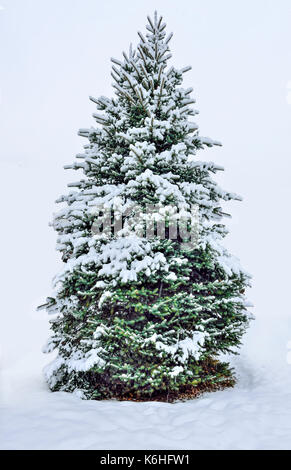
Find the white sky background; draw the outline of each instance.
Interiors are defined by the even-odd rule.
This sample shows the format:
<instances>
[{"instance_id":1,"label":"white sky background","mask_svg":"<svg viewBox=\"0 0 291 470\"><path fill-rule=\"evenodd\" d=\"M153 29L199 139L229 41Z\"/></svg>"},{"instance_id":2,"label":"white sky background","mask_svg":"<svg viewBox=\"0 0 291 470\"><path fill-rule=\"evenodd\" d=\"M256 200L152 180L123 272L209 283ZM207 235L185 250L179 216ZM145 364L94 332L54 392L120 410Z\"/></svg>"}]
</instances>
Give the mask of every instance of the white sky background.
<instances>
[{"instance_id":1,"label":"white sky background","mask_svg":"<svg viewBox=\"0 0 291 470\"><path fill-rule=\"evenodd\" d=\"M243 196L245 201L229 203L227 209L234 217L228 224L231 232L225 243L254 277L249 297L255 304L255 315L290 314L290 190L291 79L291 0L184 0L174 1L156 0L123 1L113 0L2 0L0 12L0 94L1 242L2 323L0 337L2 344L2 360L16 359L20 350L34 349L36 357L47 334L47 314L33 312L34 306L50 294L50 280L60 267L55 247L56 234L47 225L55 208L54 200L66 190L66 182L78 180L78 174L63 170L61 166L72 162L75 154L81 151L85 140L77 136L77 129L95 124L91 115L96 109L87 96L111 95L110 56L120 58L123 50L138 42L137 30L145 31L146 15L158 10L174 33L171 45L174 66L192 65L193 69L185 75L185 86L193 86L200 115L196 117L202 135L222 141L223 147L202 151L199 158L213 160L225 167L226 173L217 177L224 187Z\"/></svg>"}]
</instances>

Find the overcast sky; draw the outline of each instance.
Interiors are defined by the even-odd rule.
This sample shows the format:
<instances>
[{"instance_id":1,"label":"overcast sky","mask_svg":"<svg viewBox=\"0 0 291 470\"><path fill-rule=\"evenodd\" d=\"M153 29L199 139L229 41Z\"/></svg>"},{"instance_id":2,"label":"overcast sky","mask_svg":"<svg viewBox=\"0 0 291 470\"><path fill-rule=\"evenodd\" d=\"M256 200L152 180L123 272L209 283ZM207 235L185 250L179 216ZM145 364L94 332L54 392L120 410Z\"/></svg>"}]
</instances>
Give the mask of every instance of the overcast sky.
<instances>
[{"instance_id":1,"label":"overcast sky","mask_svg":"<svg viewBox=\"0 0 291 470\"><path fill-rule=\"evenodd\" d=\"M234 216L229 225L231 232L226 242L231 251L241 259L242 265L254 275L254 286L248 296L255 302L257 315L274 314L279 310L289 314L290 270L290 231L291 37L291 0L184 0L174 1L156 0L123 1L113 0L0 0L0 95L0 139L2 220L1 237L3 251L1 269L5 315L9 316L9 327L15 322L25 325L27 318L37 322L32 306L49 292L50 280L58 268L57 255L54 250L55 234L47 225L55 208L54 200L66 190L66 182L76 180L77 175L63 170L62 165L70 163L85 141L76 135L79 128L94 125L92 114L95 110L87 96L111 95L110 57L121 57L122 50L138 42L137 30L145 30L146 15L158 10L174 33L171 44L174 66L181 67L190 64L194 68L185 75L185 86L193 86L200 114L197 118L201 134L222 141L224 147L206 150L200 154L201 159L211 159L225 167L225 174L219 176L219 181L225 188L243 195L245 201L230 203L227 209Z\"/></svg>"}]
</instances>

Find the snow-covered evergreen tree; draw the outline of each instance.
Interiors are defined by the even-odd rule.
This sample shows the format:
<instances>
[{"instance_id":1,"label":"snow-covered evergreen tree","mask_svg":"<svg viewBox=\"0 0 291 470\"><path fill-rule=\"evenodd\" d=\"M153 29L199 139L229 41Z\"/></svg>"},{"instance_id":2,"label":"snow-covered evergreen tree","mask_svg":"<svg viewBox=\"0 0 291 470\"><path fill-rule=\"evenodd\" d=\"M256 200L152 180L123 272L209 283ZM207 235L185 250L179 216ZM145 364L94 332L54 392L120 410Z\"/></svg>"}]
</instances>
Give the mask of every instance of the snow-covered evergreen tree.
<instances>
[{"instance_id":1,"label":"snow-covered evergreen tree","mask_svg":"<svg viewBox=\"0 0 291 470\"><path fill-rule=\"evenodd\" d=\"M183 75L190 67L179 70L168 66L170 35L166 36L164 21L155 14L153 22L149 17L146 36L139 33L140 41L135 51L131 46L128 54L124 53L122 60L112 59L115 98L90 98L97 106L98 113L93 115L99 126L89 129L81 129L79 134L88 139L85 150L69 168L83 171L84 179L69 185L73 189L57 201L64 203L64 208L54 216L53 226L58 233L57 248L62 254L64 269L54 279L55 291L45 305L49 313L55 314L51 321L52 335L44 351L58 350L58 357L44 369L50 389L74 392L85 398L136 397L149 397L156 393L179 391L187 386L198 387L203 384L216 386L232 378L228 365L215 360L220 352L234 352L250 320L244 290L249 283L249 275L242 270L237 259L230 255L220 243L227 231L222 222L221 202L241 198L220 188L212 176L222 168L212 162L199 161L197 157L197 150L221 144L198 134L198 127L190 118L198 113L192 107L191 89L182 88ZM189 249L179 235L176 240L169 237L168 221L164 238L156 236L150 238L131 228L137 205L145 218L147 204L158 207L151 217L161 214L163 208L177 207L177 214L189 214L194 204L199 207L200 234L198 244ZM125 222L118 233L92 230L97 217L101 215L100 208L121 215L119 220Z\"/></svg>"}]
</instances>

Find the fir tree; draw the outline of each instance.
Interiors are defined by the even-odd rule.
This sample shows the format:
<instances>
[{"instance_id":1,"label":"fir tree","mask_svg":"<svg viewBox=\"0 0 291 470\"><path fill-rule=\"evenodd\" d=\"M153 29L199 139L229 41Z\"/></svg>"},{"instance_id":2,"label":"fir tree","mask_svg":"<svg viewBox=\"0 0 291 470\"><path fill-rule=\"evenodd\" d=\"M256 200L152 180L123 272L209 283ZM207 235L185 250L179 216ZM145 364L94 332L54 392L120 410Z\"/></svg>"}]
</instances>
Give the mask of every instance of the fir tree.
<instances>
[{"instance_id":1,"label":"fir tree","mask_svg":"<svg viewBox=\"0 0 291 470\"><path fill-rule=\"evenodd\" d=\"M216 360L220 353L235 352L250 319L244 292L249 283L249 275L242 270L237 259L230 255L220 243L227 233L220 202L241 198L220 188L212 176L222 168L214 163L197 160L197 151L220 143L199 135L198 127L190 118L198 113L192 106L191 89L182 88L183 75L190 67L179 70L168 66L170 35L166 36L164 21L155 14L153 22L149 17L146 36L139 33L140 42L135 50L131 47L121 60L112 59L115 98L90 98L97 106L98 113L93 115L99 126L89 129L80 129L79 134L87 139L84 154L78 154L76 162L66 168L84 171L84 178L69 185L73 189L57 201L65 205L54 217L53 226L58 233L57 248L62 254L64 269L54 279L55 292L45 306L54 316L51 322L52 335L44 351L58 350L58 357L44 369L50 389L74 392L85 398L137 397L146 398L165 393L180 392L188 387L197 388L209 385L216 387L233 379L229 365ZM139 220L162 215L162 208L177 207L176 220L188 214L193 204L199 207L200 238L194 247L186 246L179 231L175 240L169 236L169 221L167 214L165 237L148 237L131 229L138 205L140 211ZM100 208L109 211L122 224L117 234L110 228L96 233L93 229L96 218L101 215ZM158 208L150 216L146 215L146 205L153 205Z\"/></svg>"}]
</instances>

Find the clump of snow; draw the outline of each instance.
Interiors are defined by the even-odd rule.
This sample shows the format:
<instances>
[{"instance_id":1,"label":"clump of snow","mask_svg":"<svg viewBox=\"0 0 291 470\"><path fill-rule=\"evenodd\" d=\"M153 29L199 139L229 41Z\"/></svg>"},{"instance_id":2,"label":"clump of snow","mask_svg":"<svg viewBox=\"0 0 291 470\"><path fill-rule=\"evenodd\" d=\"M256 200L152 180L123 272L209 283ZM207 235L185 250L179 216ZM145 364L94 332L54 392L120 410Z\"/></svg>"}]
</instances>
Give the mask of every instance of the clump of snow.
<instances>
[{"instance_id":1,"label":"clump of snow","mask_svg":"<svg viewBox=\"0 0 291 470\"><path fill-rule=\"evenodd\" d=\"M203 347L206 339L209 335L207 332L201 331L193 331L190 336L186 336L182 341L178 339L176 343L171 345L166 344L162 341L160 336L155 333L147 339L146 338L145 342L150 342L154 344L157 350L163 351L175 357L179 352L181 356L175 359L184 364L189 358L191 356L195 358L195 360L199 360L204 351Z\"/></svg>"},{"instance_id":2,"label":"clump of snow","mask_svg":"<svg viewBox=\"0 0 291 470\"><path fill-rule=\"evenodd\" d=\"M183 340L179 342L179 348L183 350L182 362L184 362L190 357L188 356L193 356L197 361L199 360L201 355L203 352L203 348L205 340L206 337L209 336L208 333L201 331L194 331L192 337L188 337Z\"/></svg>"},{"instance_id":3,"label":"clump of snow","mask_svg":"<svg viewBox=\"0 0 291 470\"><path fill-rule=\"evenodd\" d=\"M184 370L182 366L175 366L171 372L168 374L172 377L175 377Z\"/></svg>"},{"instance_id":4,"label":"clump of snow","mask_svg":"<svg viewBox=\"0 0 291 470\"><path fill-rule=\"evenodd\" d=\"M171 280L173 281L177 280L177 277L175 273L171 272L172 273L169 273L166 277L167 280Z\"/></svg>"}]
</instances>

